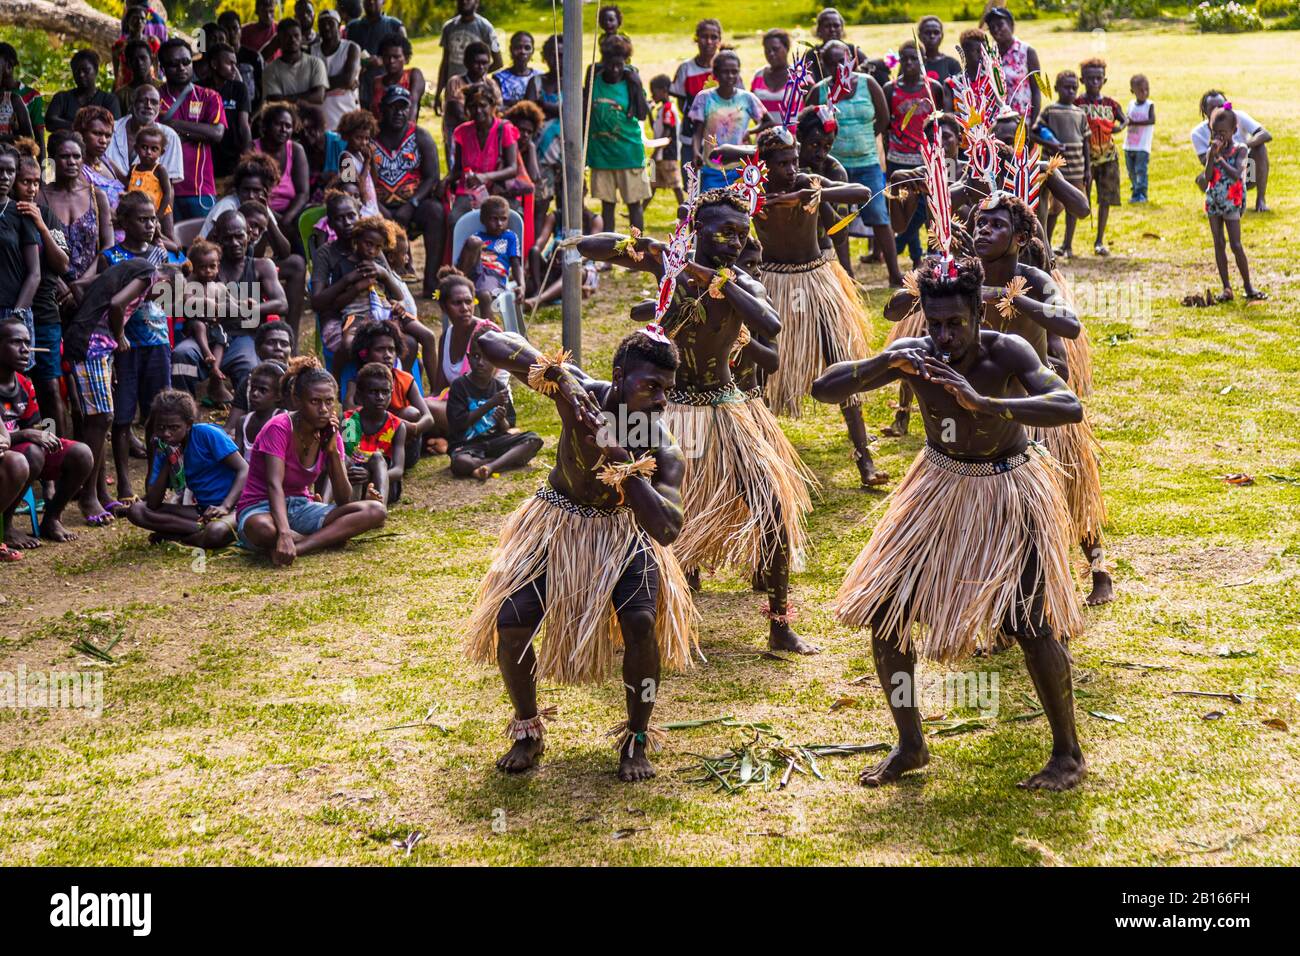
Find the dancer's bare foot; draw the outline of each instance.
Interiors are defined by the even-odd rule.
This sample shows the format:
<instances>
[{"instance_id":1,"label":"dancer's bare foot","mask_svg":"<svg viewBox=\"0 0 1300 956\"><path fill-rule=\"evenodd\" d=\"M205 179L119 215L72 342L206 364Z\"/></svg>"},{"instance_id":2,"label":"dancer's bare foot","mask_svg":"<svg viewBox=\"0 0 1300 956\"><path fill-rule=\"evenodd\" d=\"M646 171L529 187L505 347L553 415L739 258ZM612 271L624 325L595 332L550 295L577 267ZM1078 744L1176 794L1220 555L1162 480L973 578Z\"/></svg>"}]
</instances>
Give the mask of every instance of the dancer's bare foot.
<instances>
[{"instance_id":1,"label":"dancer's bare foot","mask_svg":"<svg viewBox=\"0 0 1300 956\"><path fill-rule=\"evenodd\" d=\"M486 482L491 476L491 471L489 466L485 464L480 466L479 466L472 471L472 476L482 482Z\"/></svg>"},{"instance_id":2,"label":"dancer's bare foot","mask_svg":"<svg viewBox=\"0 0 1300 956\"><path fill-rule=\"evenodd\" d=\"M1255 206L1255 211L1263 213L1271 212L1271 208L1262 200L1258 200Z\"/></svg>"},{"instance_id":3,"label":"dancer's bare foot","mask_svg":"<svg viewBox=\"0 0 1300 956\"><path fill-rule=\"evenodd\" d=\"M858 468L862 488L874 488L888 483L890 479L889 473L879 469L872 463L859 461Z\"/></svg>"},{"instance_id":4,"label":"dancer's bare foot","mask_svg":"<svg viewBox=\"0 0 1300 956\"><path fill-rule=\"evenodd\" d=\"M1041 771L1018 784L1023 789L1042 789L1054 791L1063 791L1073 788L1083 780L1086 775L1086 763L1081 753L1072 755L1053 755Z\"/></svg>"},{"instance_id":5,"label":"dancer's bare foot","mask_svg":"<svg viewBox=\"0 0 1300 956\"><path fill-rule=\"evenodd\" d=\"M65 543L75 540L77 536L66 529L59 519L46 515L40 525L41 538L58 543Z\"/></svg>"},{"instance_id":6,"label":"dancer's bare foot","mask_svg":"<svg viewBox=\"0 0 1300 956\"><path fill-rule=\"evenodd\" d=\"M775 651L786 651L804 655L813 655L821 653L821 648L806 641L802 638L786 623L772 621L770 625L769 638L769 649Z\"/></svg>"},{"instance_id":7,"label":"dancer's bare foot","mask_svg":"<svg viewBox=\"0 0 1300 956\"><path fill-rule=\"evenodd\" d=\"M497 761L496 765L498 769L510 774L521 773L530 769L535 766L545 749L543 740L535 738L525 738L515 742L507 753Z\"/></svg>"},{"instance_id":8,"label":"dancer's bare foot","mask_svg":"<svg viewBox=\"0 0 1300 956\"><path fill-rule=\"evenodd\" d=\"M646 744L638 741L633 741L630 754L624 746L620 760L618 772L618 780L625 782L636 782L653 778L656 774L656 770L646 756Z\"/></svg>"},{"instance_id":9,"label":"dancer's bare foot","mask_svg":"<svg viewBox=\"0 0 1300 956\"><path fill-rule=\"evenodd\" d=\"M760 593L765 593L769 590L769 586L766 574L760 570L754 572L751 577L751 587L752 591Z\"/></svg>"},{"instance_id":10,"label":"dancer's bare foot","mask_svg":"<svg viewBox=\"0 0 1300 956\"><path fill-rule=\"evenodd\" d=\"M881 433L886 437L902 437L908 434L910 419L910 414L900 409L896 414L894 421L889 425L882 428Z\"/></svg>"},{"instance_id":11,"label":"dancer's bare foot","mask_svg":"<svg viewBox=\"0 0 1300 956\"><path fill-rule=\"evenodd\" d=\"M431 455L437 455L446 454L449 446L446 438L440 437L434 437L426 440L425 445L425 453Z\"/></svg>"},{"instance_id":12,"label":"dancer's bare foot","mask_svg":"<svg viewBox=\"0 0 1300 956\"><path fill-rule=\"evenodd\" d=\"M16 516L15 521L11 521L4 534L3 540L5 545L11 548L26 550L34 549L40 547L42 543L38 538L21 531L16 527Z\"/></svg>"},{"instance_id":13,"label":"dancer's bare foot","mask_svg":"<svg viewBox=\"0 0 1300 956\"><path fill-rule=\"evenodd\" d=\"M1087 606L1099 606L1110 602L1114 600L1113 582L1110 574L1104 571L1093 571L1092 576L1092 590L1085 600Z\"/></svg>"},{"instance_id":14,"label":"dancer's bare foot","mask_svg":"<svg viewBox=\"0 0 1300 956\"><path fill-rule=\"evenodd\" d=\"M875 787L896 781L906 772L924 767L929 763L928 749L922 741L919 749L904 749L900 746L894 747L884 759L875 766L861 773L859 777L860 786Z\"/></svg>"}]
</instances>

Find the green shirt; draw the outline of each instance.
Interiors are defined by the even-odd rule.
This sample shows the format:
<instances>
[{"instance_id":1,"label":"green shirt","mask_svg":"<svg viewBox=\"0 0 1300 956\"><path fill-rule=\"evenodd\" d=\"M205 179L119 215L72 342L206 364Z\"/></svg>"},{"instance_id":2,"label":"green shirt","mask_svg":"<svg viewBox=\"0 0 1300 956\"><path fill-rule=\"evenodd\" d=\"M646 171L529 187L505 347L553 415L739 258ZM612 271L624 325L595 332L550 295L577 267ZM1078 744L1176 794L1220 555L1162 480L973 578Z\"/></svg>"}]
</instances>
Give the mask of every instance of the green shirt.
<instances>
[{"instance_id":1,"label":"green shirt","mask_svg":"<svg viewBox=\"0 0 1300 956\"><path fill-rule=\"evenodd\" d=\"M593 169L637 169L645 166L645 152L640 122L631 115L628 84L623 80L613 84L606 83L598 70L593 76L589 140L587 154L587 165Z\"/></svg>"}]
</instances>

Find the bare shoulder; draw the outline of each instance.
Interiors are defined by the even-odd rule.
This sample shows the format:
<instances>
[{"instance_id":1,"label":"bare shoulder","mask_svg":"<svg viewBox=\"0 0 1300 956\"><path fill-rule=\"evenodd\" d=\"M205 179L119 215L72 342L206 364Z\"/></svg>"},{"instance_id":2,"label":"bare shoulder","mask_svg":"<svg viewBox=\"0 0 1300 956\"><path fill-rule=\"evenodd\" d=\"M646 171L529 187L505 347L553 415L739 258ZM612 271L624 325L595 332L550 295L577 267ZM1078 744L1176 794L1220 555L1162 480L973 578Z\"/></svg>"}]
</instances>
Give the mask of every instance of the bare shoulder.
<instances>
[{"instance_id":1,"label":"bare shoulder","mask_svg":"<svg viewBox=\"0 0 1300 956\"><path fill-rule=\"evenodd\" d=\"M1041 365L1037 352L1027 341L1019 336L986 329L981 331L981 344L996 364L1010 372Z\"/></svg>"},{"instance_id":2,"label":"bare shoulder","mask_svg":"<svg viewBox=\"0 0 1300 956\"><path fill-rule=\"evenodd\" d=\"M738 269L733 269L732 281L739 285L744 291L755 297L767 298L766 289L761 283L742 270Z\"/></svg>"},{"instance_id":3,"label":"bare shoulder","mask_svg":"<svg viewBox=\"0 0 1300 956\"><path fill-rule=\"evenodd\" d=\"M675 488L680 487L685 471L685 455L672 434L660 419L658 423L659 433L652 453L656 461L655 484Z\"/></svg>"},{"instance_id":4,"label":"bare shoulder","mask_svg":"<svg viewBox=\"0 0 1300 956\"><path fill-rule=\"evenodd\" d=\"M1022 263L1017 263L1017 275L1023 276L1032 288L1037 291L1042 292L1050 288L1055 290L1055 283L1050 274L1043 270L1034 266Z\"/></svg>"}]
</instances>

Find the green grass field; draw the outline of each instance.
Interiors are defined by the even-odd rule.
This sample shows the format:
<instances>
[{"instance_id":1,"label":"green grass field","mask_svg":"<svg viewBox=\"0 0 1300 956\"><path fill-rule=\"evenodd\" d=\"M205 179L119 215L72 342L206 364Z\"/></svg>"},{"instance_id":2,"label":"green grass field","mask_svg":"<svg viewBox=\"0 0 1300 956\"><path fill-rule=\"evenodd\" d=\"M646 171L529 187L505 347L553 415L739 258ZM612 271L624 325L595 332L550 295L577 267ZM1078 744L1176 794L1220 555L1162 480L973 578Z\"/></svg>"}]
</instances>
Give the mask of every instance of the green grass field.
<instances>
[{"instance_id":1,"label":"green grass field","mask_svg":"<svg viewBox=\"0 0 1300 956\"><path fill-rule=\"evenodd\" d=\"M502 521L554 461L555 413L532 393L520 396L520 423L549 438L537 467L482 485L451 480L444 459L421 464L385 530L338 553L304 559L282 572L231 551L199 561L185 549L148 547L143 531L117 526L4 568L0 671L102 669L105 711L99 720L71 710L0 710L0 864L836 864L1283 864L1297 859L1300 780L1300 567L1300 413L1295 339L1297 134L1288 74L1295 34L1203 37L1180 30L1121 30L1099 38L1033 22L1022 30L1052 72L1099 52L1111 62L1111 93L1126 103L1128 75L1146 72L1159 113L1149 206L1114 210L1108 260L1076 259L1068 271L1086 301L1099 389L1089 408L1102 443L1118 601L1088 614L1089 632L1075 645L1080 729L1092 775L1071 794L1025 793L1013 785L1044 763L1049 741L1044 719L1010 720L1036 708L1018 651L954 670L998 673L1000 714L931 739L932 765L895 788L868 792L855 784L866 757L823 758L824 781L797 775L787 789L724 795L694 783L696 754L720 754L743 736L717 724L673 734L652 783L620 786L604 730L622 719L618 683L583 689L543 688L542 703L559 705L540 771L510 780L493 771L509 709L497 674L469 666L458 651L461 628ZM825 610L848 565L866 541L884 496L857 492L838 412L814 406L787 431L826 487L812 520L813 557L794 583L799 628L824 646L822 656L789 662L764 658L760 600L737 576L709 578L699 602L707 663L665 682L656 723L730 716L773 723L794 744L890 741L893 727L871 672L866 635L840 628ZM1182 295L1216 283L1187 137L1201 91L1215 85L1275 132L1271 215L1247 215L1243 229L1258 283L1272 300L1200 310L1180 307ZM602 371L646 281L623 275L606 278L584 315L587 366ZM640 37L636 59L646 75L691 54L680 32ZM900 475L921 445L918 436L878 444L884 466ZM897 45L902 28L852 29L870 51ZM540 345L559 343L559 313L546 310L533 328ZM859 267L874 315L885 299L880 271ZM72 649L83 637L102 647L117 638L110 665ZM866 406L873 428L889 421L889 389ZM975 712L935 705L936 731ZM1177 690L1244 695L1239 703L1174 694ZM426 835L409 856L391 845L417 830ZM740 43L747 70L759 64L752 35ZM649 219L661 231L671 214L661 197ZM1250 472L1253 486L1231 487L1220 476ZM1086 222L1076 248L1092 246ZM437 65L421 43L426 71Z\"/></svg>"}]
</instances>

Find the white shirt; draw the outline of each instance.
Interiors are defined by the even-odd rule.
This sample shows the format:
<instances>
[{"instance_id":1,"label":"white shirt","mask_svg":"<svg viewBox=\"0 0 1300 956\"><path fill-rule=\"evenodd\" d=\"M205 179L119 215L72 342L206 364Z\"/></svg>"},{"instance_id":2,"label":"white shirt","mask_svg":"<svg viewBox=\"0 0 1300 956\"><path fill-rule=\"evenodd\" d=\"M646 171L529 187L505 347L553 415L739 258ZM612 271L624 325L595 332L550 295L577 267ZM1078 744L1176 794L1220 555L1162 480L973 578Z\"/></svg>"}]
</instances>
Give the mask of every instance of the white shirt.
<instances>
[{"instance_id":1,"label":"white shirt","mask_svg":"<svg viewBox=\"0 0 1300 956\"><path fill-rule=\"evenodd\" d=\"M1130 125L1127 131L1124 148L1131 151L1151 152L1154 130L1154 123L1136 126ZM1130 101L1127 113L1130 124L1134 119L1143 120L1149 119L1153 108L1153 101L1149 99L1140 104L1134 100Z\"/></svg>"},{"instance_id":2,"label":"white shirt","mask_svg":"<svg viewBox=\"0 0 1300 956\"><path fill-rule=\"evenodd\" d=\"M174 130L160 123L154 123L162 130L164 138L164 148L159 164L167 173L170 180L176 182L183 179L183 164L180 138ZM119 119L115 122L113 135L105 157L124 172L129 172L135 157L128 154L128 145L129 135L126 127L131 117L127 116Z\"/></svg>"},{"instance_id":3,"label":"white shirt","mask_svg":"<svg viewBox=\"0 0 1300 956\"><path fill-rule=\"evenodd\" d=\"M1233 109L1237 119L1237 128L1234 138L1235 142L1247 146L1247 139L1263 127L1245 112ZM1192 130L1190 135L1191 143L1198 157L1205 155L1208 151L1211 135L1208 121L1204 121Z\"/></svg>"}]
</instances>

